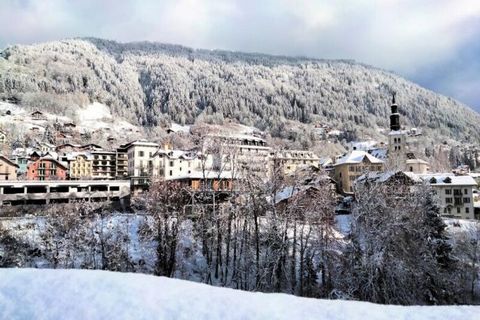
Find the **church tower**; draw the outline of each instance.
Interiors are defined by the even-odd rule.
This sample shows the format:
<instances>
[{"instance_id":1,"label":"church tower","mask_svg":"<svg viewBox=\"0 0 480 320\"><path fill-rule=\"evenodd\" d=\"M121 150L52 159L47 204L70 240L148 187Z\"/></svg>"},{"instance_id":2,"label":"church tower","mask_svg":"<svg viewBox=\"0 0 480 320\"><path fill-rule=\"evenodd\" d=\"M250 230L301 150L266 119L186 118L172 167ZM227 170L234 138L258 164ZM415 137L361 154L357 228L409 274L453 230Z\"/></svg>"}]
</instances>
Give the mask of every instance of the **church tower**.
<instances>
[{"instance_id":1,"label":"church tower","mask_svg":"<svg viewBox=\"0 0 480 320\"><path fill-rule=\"evenodd\" d=\"M390 121L390 126L388 150L388 161L392 169L405 170L406 154L407 153L406 146L406 138L407 136L405 131L401 130L400 123L400 116L398 112L398 106L395 100L397 94L393 93L392 99Z\"/></svg>"}]
</instances>

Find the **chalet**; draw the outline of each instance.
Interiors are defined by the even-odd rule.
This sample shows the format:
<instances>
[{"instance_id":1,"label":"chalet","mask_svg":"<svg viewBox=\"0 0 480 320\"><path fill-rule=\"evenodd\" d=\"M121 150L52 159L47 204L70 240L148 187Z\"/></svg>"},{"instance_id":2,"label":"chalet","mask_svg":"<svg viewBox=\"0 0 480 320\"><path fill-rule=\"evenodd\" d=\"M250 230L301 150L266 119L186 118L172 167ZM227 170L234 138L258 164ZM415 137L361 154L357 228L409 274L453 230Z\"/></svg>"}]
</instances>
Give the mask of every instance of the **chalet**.
<instances>
[{"instance_id":1,"label":"chalet","mask_svg":"<svg viewBox=\"0 0 480 320\"><path fill-rule=\"evenodd\" d=\"M82 145L78 147L79 151L102 151L103 149L103 147L99 145L95 144L85 144L87 145Z\"/></svg>"},{"instance_id":2,"label":"chalet","mask_svg":"<svg viewBox=\"0 0 480 320\"><path fill-rule=\"evenodd\" d=\"M17 170L19 167L18 165L9 159L2 155L0 155L0 180L16 180L17 178Z\"/></svg>"},{"instance_id":3,"label":"chalet","mask_svg":"<svg viewBox=\"0 0 480 320\"><path fill-rule=\"evenodd\" d=\"M39 133L40 131L40 127L34 126L32 126L29 130L33 133Z\"/></svg>"},{"instance_id":4,"label":"chalet","mask_svg":"<svg viewBox=\"0 0 480 320\"><path fill-rule=\"evenodd\" d=\"M45 120L46 118L46 117L41 111L37 110L31 113L31 115L32 119L37 120Z\"/></svg>"},{"instance_id":5,"label":"chalet","mask_svg":"<svg viewBox=\"0 0 480 320\"><path fill-rule=\"evenodd\" d=\"M54 152L56 148L55 145L48 143L43 142L45 143L39 143L38 148L39 150L45 153L50 152Z\"/></svg>"},{"instance_id":6,"label":"chalet","mask_svg":"<svg viewBox=\"0 0 480 320\"><path fill-rule=\"evenodd\" d=\"M75 129L76 128L76 124L72 122L67 122L63 124L63 129L68 131L71 130Z\"/></svg>"},{"instance_id":7,"label":"chalet","mask_svg":"<svg viewBox=\"0 0 480 320\"><path fill-rule=\"evenodd\" d=\"M59 145L56 147L56 151L58 152L65 153L69 153L79 151L81 146L76 144L66 143Z\"/></svg>"},{"instance_id":8,"label":"chalet","mask_svg":"<svg viewBox=\"0 0 480 320\"><path fill-rule=\"evenodd\" d=\"M30 163L27 170L27 180L66 180L67 176L67 171L68 169L66 165L59 161L49 157L43 157Z\"/></svg>"}]
</instances>

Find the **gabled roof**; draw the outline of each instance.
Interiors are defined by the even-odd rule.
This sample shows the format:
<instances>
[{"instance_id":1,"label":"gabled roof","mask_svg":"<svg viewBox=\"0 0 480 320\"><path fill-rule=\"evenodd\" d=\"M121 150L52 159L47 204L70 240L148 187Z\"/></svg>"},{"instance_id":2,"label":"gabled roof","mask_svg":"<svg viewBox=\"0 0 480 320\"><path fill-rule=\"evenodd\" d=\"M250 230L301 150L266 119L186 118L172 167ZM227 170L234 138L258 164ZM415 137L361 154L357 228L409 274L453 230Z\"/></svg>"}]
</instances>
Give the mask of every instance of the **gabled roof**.
<instances>
[{"instance_id":1,"label":"gabled roof","mask_svg":"<svg viewBox=\"0 0 480 320\"><path fill-rule=\"evenodd\" d=\"M129 149L131 146L140 146L155 147L159 147L159 144L145 140L137 140L133 141L123 145L120 146L123 148Z\"/></svg>"},{"instance_id":2,"label":"gabled roof","mask_svg":"<svg viewBox=\"0 0 480 320\"><path fill-rule=\"evenodd\" d=\"M408 159L407 161L406 159L406 164L416 164L414 163L426 164L428 165L429 163L427 161L420 159Z\"/></svg>"},{"instance_id":3,"label":"gabled roof","mask_svg":"<svg viewBox=\"0 0 480 320\"><path fill-rule=\"evenodd\" d=\"M387 182L391 179L397 177L404 177L414 183L418 183L422 181L417 175L411 172L399 171L388 171L386 172L368 172L359 177L356 181L360 183L366 182L383 183Z\"/></svg>"},{"instance_id":4,"label":"gabled roof","mask_svg":"<svg viewBox=\"0 0 480 320\"><path fill-rule=\"evenodd\" d=\"M54 162L58 165L64 168L64 169L68 169L68 165L65 164L51 157L50 157L46 156L48 157L43 157L37 160L38 161L49 161Z\"/></svg>"},{"instance_id":5,"label":"gabled roof","mask_svg":"<svg viewBox=\"0 0 480 320\"><path fill-rule=\"evenodd\" d=\"M363 162L365 158L370 162L374 164L381 164L384 162L383 161L364 151L361 151L355 150L346 155L338 160L334 165L335 166L341 165L344 164L358 164Z\"/></svg>"},{"instance_id":6,"label":"gabled roof","mask_svg":"<svg viewBox=\"0 0 480 320\"><path fill-rule=\"evenodd\" d=\"M6 157L0 154L0 160L1 160L7 163L12 166L14 166L18 168L20 167L15 163Z\"/></svg>"},{"instance_id":7,"label":"gabled roof","mask_svg":"<svg viewBox=\"0 0 480 320\"><path fill-rule=\"evenodd\" d=\"M433 174L427 174L417 175L424 181L428 182L432 185L451 186L476 186L477 184L473 178L469 175L461 176L456 176L450 173L437 173Z\"/></svg>"}]
</instances>

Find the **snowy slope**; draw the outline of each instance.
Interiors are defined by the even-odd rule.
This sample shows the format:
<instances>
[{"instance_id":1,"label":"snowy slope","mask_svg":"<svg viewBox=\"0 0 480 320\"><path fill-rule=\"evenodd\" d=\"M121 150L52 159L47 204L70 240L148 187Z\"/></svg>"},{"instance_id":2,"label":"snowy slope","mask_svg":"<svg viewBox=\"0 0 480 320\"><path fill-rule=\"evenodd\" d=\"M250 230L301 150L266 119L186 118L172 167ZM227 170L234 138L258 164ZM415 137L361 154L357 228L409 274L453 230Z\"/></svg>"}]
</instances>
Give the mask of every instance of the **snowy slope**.
<instances>
[{"instance_id":1,"label":"snowy slope","mask_svg":"<svg viewBox=\"0 0 480 320\"><path fill-rule=\"evenodd\" d=\"M267 294L246 292L216 287L180 280L136 274L117 273L100 271L69 270L9 269L2 269L0 273L0 319L199 319L369 319L478 319L480 307L467 306L429 307L417 307L385 306L359 302L335 301L300 298L283 294Z\"/></svg>"}]
</instances>

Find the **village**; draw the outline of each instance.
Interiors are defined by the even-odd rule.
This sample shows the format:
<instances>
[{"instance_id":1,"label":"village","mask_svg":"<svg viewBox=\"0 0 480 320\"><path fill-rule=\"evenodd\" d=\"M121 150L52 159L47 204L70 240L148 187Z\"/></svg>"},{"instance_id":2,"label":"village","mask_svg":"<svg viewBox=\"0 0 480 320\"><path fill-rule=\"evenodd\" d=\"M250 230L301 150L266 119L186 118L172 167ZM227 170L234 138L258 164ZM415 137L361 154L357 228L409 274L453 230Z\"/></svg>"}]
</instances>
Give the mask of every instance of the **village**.
<instances>
[{"instance_id":1,"label":"village","mask_svg":"<svg viewBox=\"0 0 480 320\"><path fill-rule=\"evenodd\" d=\"M472 172L465 165L449 172L432 172L429 163L414 154L409 148L409 140L418 132L402 129L394 94L391 105L390 124L387 144L374 141L363 141L351 143L346 154L320 158L313 151L281 149L269 145L262 135L254 132L247 134L204 132L193 133L181 126L171 126L169 133L183 131L195 141L195 147L187 150L174 148L174 138L161 143L139 139L123 144L115 148L107 148L91 143L83 145L71 143L67 134L75 132L76 123L64 122L57 133L63 143L56 145L43 141L34 147L15 148L8 154L0 154L0 205L6 206L23 205L40 205L52 203L66 203L79 200L98 201L119 201L123 204L146 191L154 180L175 181L193 191L206 190L225 193L239 191L246 177L255 177L264 183L280 178L286 183L305 169L323 170L329 176L337 201L337 213L349 213L349 204L355 196L357 185L368 183L385 184L397 181L410 185L427 183L437 192L442 216L466 219L480 219L480 200L477 188L480 174ZM7 144L10 132L0 129L0 144ZM32 119L43 120L46 116L36 109L31 115ZM32 125L33 130L39 129Z\"/></svg>"}]
</instances>

